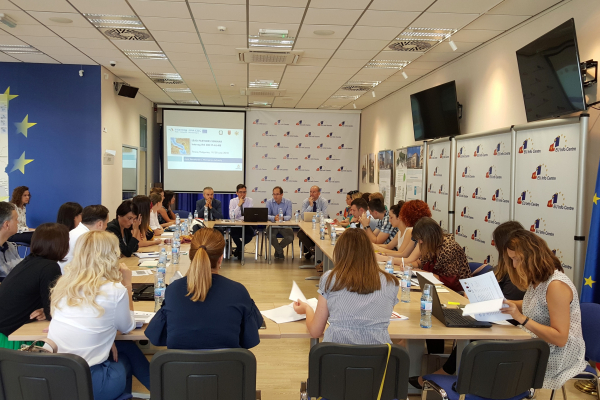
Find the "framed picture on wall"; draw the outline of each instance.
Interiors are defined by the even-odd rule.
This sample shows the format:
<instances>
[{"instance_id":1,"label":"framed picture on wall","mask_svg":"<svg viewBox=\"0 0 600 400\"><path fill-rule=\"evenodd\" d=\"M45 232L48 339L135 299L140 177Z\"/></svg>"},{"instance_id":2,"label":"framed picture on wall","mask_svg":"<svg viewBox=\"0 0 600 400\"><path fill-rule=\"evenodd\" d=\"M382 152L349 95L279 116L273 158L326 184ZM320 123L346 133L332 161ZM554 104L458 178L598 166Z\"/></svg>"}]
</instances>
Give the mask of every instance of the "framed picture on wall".
<instances>
[{"instance_id":1,"label":"framed picture on wall","mask_svg":"<svg viewBox=\"0 0 600 400\"><path fill-rule=\"evenodd\" d=\"M368 169L369 183L374 183L375 181L375 155L374 153L370 153L369 155L368 153Z\"/></svg>"},{"instance_id":2,"label":"framed picture on wall","mask_svg":"<svg viewBox=\"0 0 600 400\"><path fill-rule=\"evenodd\" d=\"M363 183L367 183L368 175L368 155L365 155L363 159L363 161L361 169L361 182Z\"/></svg>"}]
</instances>

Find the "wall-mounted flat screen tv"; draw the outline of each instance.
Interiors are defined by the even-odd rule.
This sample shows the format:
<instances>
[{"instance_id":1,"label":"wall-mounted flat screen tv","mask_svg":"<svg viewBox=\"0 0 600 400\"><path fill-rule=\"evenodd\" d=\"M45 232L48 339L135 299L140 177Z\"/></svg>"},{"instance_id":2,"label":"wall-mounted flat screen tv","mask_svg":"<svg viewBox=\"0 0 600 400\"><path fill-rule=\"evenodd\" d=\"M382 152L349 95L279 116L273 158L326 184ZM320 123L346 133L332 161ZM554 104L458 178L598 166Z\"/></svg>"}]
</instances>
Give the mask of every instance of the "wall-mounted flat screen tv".
<instances>
[{"instance_id":1,"label":"wall-mounted flat screen tv","mask_svg":"<svg viewBox=\"0 0 600 400\"><path fill-rule=\"evenodd\" d=\"M415 141L419 141L444 137L460 135L460 128L458 116L458 107L455 80L447 83L410 95L413 125Z\"/></svg>"}]
</instances>

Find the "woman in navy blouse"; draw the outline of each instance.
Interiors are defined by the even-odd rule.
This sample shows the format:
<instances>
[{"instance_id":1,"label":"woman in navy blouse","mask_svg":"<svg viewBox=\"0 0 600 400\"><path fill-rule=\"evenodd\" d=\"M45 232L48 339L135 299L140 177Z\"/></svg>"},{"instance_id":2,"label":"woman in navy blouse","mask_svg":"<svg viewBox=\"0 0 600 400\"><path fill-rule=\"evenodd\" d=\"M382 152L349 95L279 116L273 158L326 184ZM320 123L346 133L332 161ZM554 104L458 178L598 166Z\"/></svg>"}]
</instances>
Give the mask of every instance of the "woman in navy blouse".
<instances>
[{"instance_id":1,"label":"woman in navy blouse","mask_svg":"<svg viewBox=\"0 0 600 400\"><path fill-rule=\"evenodd\" d=\"M167 287L162 307L156 314L145 331L146 335L155 346L166 346L170 349L197 349L252 348L260 343L258 331L263 322L263 318L245 287L241 284L219 275L225 244L222 233L213 229L206 228L197 231L193 236L189 254L192 261L186 276L175 281Z\"/></svg>"}]
</instances>

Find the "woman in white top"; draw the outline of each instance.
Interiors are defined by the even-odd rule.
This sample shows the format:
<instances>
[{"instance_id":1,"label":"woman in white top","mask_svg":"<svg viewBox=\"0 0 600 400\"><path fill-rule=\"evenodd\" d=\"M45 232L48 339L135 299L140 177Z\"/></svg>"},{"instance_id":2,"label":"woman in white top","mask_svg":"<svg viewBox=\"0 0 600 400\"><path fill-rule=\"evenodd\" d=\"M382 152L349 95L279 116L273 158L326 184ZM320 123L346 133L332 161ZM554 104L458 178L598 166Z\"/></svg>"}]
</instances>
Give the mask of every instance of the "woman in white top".
<instances>
[{"instance_id":1,"label":"woman in white top","mask_svg":"<svg viewBox=\"0 0 600 400\"><path fill-rule=\"evenodd\" d=\"M149 226L153 230L155 235L159 236L163 234L164 230L158 220L158 211L162 206L162 196L158 193L151 193L149 197L150 198L152 207L151 208Z\"/></svg>"},{"instance_id":2,"label":"woman in white top","mask_svg":"<svg viewBox=\"0 0 600 400\"><path fill-rule=\"evenodd\" d=\"M30 244L34 229L30 229L27 225L26 218L26 207L30 202L31 195L28 187L24 186L19 186L13 190L12 196L10 202L14 204L16 208L18 216L18 228L17 233L9 238L8 241L25 243Z\"/></svg>"},{"instance_id":3,"label":"woman in white top","mask_svg":"<svg viewBox=\"0 0 600 400\"><path fill-rule=\"evenodd\" d=\"M525 230L517 230L510 235L504 257L511 260L512 265L507 268L511 280L520 290L527 290L522 301L503 301L510 307L500 310L504 313L510 314L533 338L540 338L547 342L550 348L550 354L542 388L551 389L559 389L570 379L582 372L586 368L585 353L585 345L582 334L580 308L577 291L570 279L564 274L561 263L548 247L545 241L533 233Z\"/></svg>"},{"instance_id":4,"label":"woman in white top","mask_svg":"<svg viewBox=\"0 0 600 400\"><path fill-rule=\"evenodd\" d=\"M131 332L136 326L131 295L131 271L123 264L119 265L120 250L117 237L109 232L99 231L91 231L82 235L78 240L72 261L65 266L64 274L58 281L51 294L51 308L52 320L49 327L48 337L57 344L59 353L75 354L85 359L90 366L95 400L112 400L130 397L132 372L149 390L149 363L136 345L130 341L122 341L114 342L117 330L123 333Z\"/></svg>"}]
</instances>

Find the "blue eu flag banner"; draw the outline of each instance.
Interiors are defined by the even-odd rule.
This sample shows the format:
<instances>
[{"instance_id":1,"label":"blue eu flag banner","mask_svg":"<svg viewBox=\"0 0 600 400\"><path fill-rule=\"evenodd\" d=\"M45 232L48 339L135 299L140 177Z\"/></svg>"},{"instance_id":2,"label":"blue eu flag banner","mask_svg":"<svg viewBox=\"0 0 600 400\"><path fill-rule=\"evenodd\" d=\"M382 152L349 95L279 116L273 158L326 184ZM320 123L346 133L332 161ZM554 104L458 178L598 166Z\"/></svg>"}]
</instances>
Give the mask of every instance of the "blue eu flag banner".
<instances>
[{"instance_id":1,"label":"blue eu flag banner","mask_svg":"<svg viewBox=\"0 0 600 400\"><path fill-rule=\"evenodd\" d=\"M600 164L593 199L593 208L585 262L584 275L584 279L581 292L581 302L587 302L600 303L600 282L599 284L600 276L599 272L600 268L600 200L598 196L600 193Z\"/></svg>"}]
</instances>

